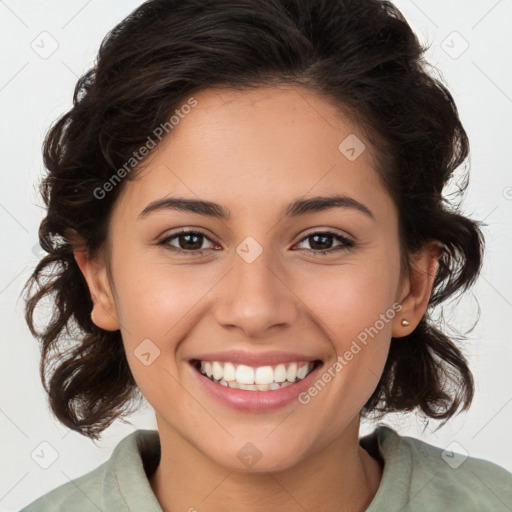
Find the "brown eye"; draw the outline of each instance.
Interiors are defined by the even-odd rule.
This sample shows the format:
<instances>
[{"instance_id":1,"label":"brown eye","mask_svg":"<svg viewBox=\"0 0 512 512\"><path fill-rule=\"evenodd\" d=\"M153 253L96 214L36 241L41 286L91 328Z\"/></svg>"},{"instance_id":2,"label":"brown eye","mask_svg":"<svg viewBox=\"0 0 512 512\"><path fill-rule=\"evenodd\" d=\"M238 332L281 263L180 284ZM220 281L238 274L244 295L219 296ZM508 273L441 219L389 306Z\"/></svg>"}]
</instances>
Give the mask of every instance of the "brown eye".
<instances>
[{"instance_id":1,"label":"brown eye","mask_svg":"<svg viewBox=\"0 0 512 512\"><path fill-rule=\"evenodd\" d=\"M202 254L207 251L214 249L213 243L203 232L182 230L164 238L157 244L164 246L171 251L184 254L186 253L198 255ZM347 250L353 247L355 243L346 237L334 232L328 231L321 231L308 234L299 243L309 242L310 248L302 249L315 254L323 255L336 252L342 250ZM208 248L202 248L203 244L206 239L213 245ZM177 246L170 242L178 242ZM333 245L334 242L338 242L338 245Z\"/></svg>"},{"instance_id":2,"label":"brown eye","mask_svg":"<svg viewBox=\"0 0 512 512\"><path fill-rule=\"evenodd\" d=\"M166 237L159 242L158 245L162 245L172 251L180 253L188 253L201 254L209 248L203 249L201 248L205 239L208 240L210 239L204 234L200 232L183 230ZM178 248L170 242L175 240L178 240Z\"/></svg>"},{"instance_id":3,"label":"brown eye","mask_svg":"<svg viewBox=\"0 0 512 512\"><path fill-rule=\"evenodd\" d=\"M335 232L326 231L324 232L319 232L311 233L302 239L300 243L307 241L312 249L305 249L309 252L316 252L320 254L332 253L341 250L346 250L356 245L353 241ZM341 243L341 245L335 246L333 248L333 239Z\"/></svg>"}]
</instances>

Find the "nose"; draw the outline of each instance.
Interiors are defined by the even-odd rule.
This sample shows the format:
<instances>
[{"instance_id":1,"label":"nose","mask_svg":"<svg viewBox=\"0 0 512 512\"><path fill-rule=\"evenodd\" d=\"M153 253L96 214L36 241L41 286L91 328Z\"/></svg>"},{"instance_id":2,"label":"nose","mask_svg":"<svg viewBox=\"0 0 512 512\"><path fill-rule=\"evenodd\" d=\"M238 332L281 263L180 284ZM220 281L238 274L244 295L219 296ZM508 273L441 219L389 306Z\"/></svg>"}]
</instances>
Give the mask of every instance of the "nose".
<instances>
[{"instance_id":1,"label":"nose","mask_svg":"<svg viewBox=\"0 0 512 512\"><path fill-rule=\"evenodd\" d=\"M268 250L264 250L252 263L237 254L233 258L233 266L220 284L214 315L218 323L224 327L232 329L239 328L242 332L244 337L254 339L263 338L274 335L277 328L285 329L296 323L300 313L299 304L300 300L294 291L287 272L277 263Z\"/></svg>"}]
</instances>

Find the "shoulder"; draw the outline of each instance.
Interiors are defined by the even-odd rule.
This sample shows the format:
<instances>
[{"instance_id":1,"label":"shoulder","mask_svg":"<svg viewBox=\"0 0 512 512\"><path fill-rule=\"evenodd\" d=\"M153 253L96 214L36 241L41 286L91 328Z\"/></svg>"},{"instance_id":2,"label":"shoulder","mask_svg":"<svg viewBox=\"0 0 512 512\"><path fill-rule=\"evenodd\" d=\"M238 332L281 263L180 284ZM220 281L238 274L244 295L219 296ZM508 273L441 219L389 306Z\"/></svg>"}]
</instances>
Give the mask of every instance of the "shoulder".
<instances>
[{"instance_id":1,"label":"shoulder","mask_svg":"<svg viewBox=\"0 0 512 512\"><path fill-rule=\"evenodd\" d=\"M72 510L79 512L97 509L102 511L101 494L101 484L105 473L108 469L110 460L106 462L92 471L80 477L70 481L52 490L34 501L19 512L39 512L54 511L58 512Z\"/></svg>"},{"instance_id":2,"label":"shoulder","mask_svg":"<svg viewBox=\"0 0 512 512\"><path fill-rule=\"evenodd\" d=\"M128 511L141 505L148 511L158 510L156 498L152 492L146 473L147 469L156 465L160 454L160 449L158 432L150 430L137 430L120 441L107 461L95 469L84 475L58 487L34 501L19 512L88 512L92 510L101 510L105 512L109 510Z\"/></svg>"},{"instance_id":3,"label":"shoulder","mask_svg":"<svg viewBox=\"0 0 512 512\"><path fill-rule=\"evenodd\" d=\"M388 426L379 426L367 439L367 443L372 437L385 463L381 484L382 490L380 500L385 493L389 495L403 506L402 512L417 510L424 512L445 509L452 512L461 511L465 512L486 510L501 511L510 511L512 503L512 474L504 468L487 460L469 456L461 445L449 445L446 450L412 437L402 436Z\"/></svg>"}]
</instances>

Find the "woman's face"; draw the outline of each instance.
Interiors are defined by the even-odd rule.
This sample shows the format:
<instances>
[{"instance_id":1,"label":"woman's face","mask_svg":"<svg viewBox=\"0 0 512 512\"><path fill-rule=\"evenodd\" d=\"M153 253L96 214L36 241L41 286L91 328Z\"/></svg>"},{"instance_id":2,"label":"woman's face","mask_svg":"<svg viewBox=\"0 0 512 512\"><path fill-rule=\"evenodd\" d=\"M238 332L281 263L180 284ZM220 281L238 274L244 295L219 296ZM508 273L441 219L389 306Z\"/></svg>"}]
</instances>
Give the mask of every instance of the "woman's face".
<instances>
[{"instance_id":1,"label":"woman's face","mask_svg":"<svg viewBox=\"0 0 512 512\"><path fill-rule=\"evenodd\" d=\"M135 181L127 181L116 204L109 231L113 301L99 293L93 318L104 329L120 328L130 368L141 391L155 409L160 433L182 441L221 465L243 471L245 456L256 455L255 472L288 468L327 447L348 427L358 424L360 410L376 388L387 357L391 336L401 336L411 331L401 326L400 300L408 293L408 279L401 284L397 209L373 168L368 146L360 132L341 117L329 101L303 88L282 87L240 92L212 88L194 96L197 104L182 116ZM245 362L260 379L283 379L283 368L294 381L293 362L322 361L314 372L298 383L267 391L236 389L213 382L201 375L193 364L195 360L221 361L226 380L233 378L233 370ZM154 202L179 199L192 202L207 201L219 207L159 208L143 213ZM307 200L342 197L337 206L309 208ZM242 367L238 380L251 379L251 371ZM185 228L194 234L171 237Z\"/></svg>"}]
</instances>

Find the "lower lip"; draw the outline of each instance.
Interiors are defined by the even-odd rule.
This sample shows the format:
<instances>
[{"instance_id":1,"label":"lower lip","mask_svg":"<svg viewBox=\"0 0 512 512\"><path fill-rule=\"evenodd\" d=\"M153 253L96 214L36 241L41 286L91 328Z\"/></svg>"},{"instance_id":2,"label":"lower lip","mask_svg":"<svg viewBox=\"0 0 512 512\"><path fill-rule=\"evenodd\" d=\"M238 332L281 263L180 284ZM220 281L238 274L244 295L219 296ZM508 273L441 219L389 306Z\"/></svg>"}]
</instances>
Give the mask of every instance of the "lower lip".
<instances>
[{"instance_id":1,"label":"lower lip","mask_svg":"<svg viewBox=\"0 0 512 512\"><path fill-rule=\"evenodd\" d=\"M201 385L206 392L215 399L222 404L235 409L248 412L257 412L277 410L289 404L297 399L298 395L306 390L316 378L322 364L318 365L314 370L303 379L298 382L280 389L267 391L254 391L237 389L215 383L201 373L190 363L193 372L197 377Z\"/></svg>"}]
</instances>

